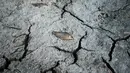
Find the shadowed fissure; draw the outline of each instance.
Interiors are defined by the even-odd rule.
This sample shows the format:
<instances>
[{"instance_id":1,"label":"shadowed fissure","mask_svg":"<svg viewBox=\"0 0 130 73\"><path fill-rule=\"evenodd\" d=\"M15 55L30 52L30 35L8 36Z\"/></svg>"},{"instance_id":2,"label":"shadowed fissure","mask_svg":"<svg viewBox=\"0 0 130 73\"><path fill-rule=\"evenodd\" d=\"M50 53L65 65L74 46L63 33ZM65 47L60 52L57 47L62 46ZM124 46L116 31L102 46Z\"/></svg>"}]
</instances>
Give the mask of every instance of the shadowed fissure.
<instances>
[{"instance_id":1,"label":"shadowed fissure","mask_svg":"<svg viewBox=\"0 0 130 73\"><path fill-rule=\"evenodd\" d=\"M28 50L29 49L27 49L30 38L31 31L30 31L32 26L31 23L28 30L28 34L26 34L24 42L24 52L22 56L23 57L21 57L18 59L15 58L9 59L5 56L1 57L4 58L6 61L3 67L1 69L0 67L0 72L3 72L5 68L6 69L11 70L8 68L11 63L11 62L16 61L20 61L20 62L26 57Z\"/></svg>"}]
</instances>

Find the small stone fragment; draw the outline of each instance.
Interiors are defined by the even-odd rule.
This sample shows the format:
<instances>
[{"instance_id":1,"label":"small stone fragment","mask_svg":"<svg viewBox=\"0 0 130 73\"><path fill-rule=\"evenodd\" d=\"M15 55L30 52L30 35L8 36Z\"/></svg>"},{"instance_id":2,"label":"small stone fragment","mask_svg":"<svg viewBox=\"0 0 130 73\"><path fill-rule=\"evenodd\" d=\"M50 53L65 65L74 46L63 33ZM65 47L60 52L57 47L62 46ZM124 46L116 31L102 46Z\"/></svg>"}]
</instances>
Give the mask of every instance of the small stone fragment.
<instances>
[{"instance_id":1,"label":"small stone fragment","mask_svg":"<svg viewBox=\"0 0 130 73\"><path fill-rule=\"evenodd\" d=\"M43 6L49 6L45 3L32 3L32 5L39 8Z\"/></svg>"},{"instance_id":2,"label":"small stone fragment","mask_svg":"<svg viewBox=\"0 0 130 73\"><path fill-rule=\"evenodd\" d=\"M71 34L67 32L63 32L53 31L52 34L56 36L56 37L61 39L64 40L73 40L74 39L72 35Z\"/></svg>"}]
</instances>

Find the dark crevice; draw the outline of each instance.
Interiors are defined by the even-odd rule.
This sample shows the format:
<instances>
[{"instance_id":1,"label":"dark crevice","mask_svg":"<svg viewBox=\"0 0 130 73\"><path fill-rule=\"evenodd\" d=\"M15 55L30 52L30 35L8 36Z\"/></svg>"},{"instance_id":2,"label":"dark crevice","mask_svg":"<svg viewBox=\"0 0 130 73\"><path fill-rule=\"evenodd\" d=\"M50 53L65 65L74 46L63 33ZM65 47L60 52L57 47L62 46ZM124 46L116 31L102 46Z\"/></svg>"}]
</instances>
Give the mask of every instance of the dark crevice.
<instances>
[{"instance_id":1,"label":"dark crevice","mask_svg":"<svg viewBox=\"0 0 130 73\"><path fill-rule=\"evenodd\" d=\"M78 58L77 52L73 52L74 61L70 64L75 64L77 62Z\"/></svg>"},{"instance_id":2,"label":"dark crevice","mask_svg":"<svg viewBox=\"0 0 130 73\"><path fill-rule=\"evenodd\" d=\"M65 12L69 13L69 14L81 22L84 23L84 21L77 16L75 15L69 11L65 10Z\"/></svg>"},{"instance_id":3,"label":"dark crevice","mask_svg":"<svg viewBox=\"0 0 130 73\"><path fill-rule=\"evenodd\" d=\"M29 33L25 36L25 42L24 40L25 47L24 48L24 52L22 56L19 60L19 61L23 61L21 60L23 59L26 57L28 50L29 49L27 49L30 38L31 31L30 33L30 31L32 26L31 24L28 30Z\"/></svg>"},{"instance_id":4,"label":"dark crevice","mask_svg":"<svg viewBox=\"0 0 130 73\"><path fill-rule=\"evenodd\" d=\"M75 18L81 22L84 23L84 21L77 16L72 13L69 11L65 9L68 5L69 4L71 3L72 2L68 3L62 8L63 12L61 14L61 18L63 18L64 13L67 12L68 13Z\"/></svg>"},{"instance_id":5,"label":"dark crevice","mask_svg":"<svg viewBox=\"0 0 130 73\"><path fill-rule=\"evenodd\" d=\"M112 37L108 36L113 42L111 48L109 49L111 49L108 55L109 57L109 61L112 61L112 55L114 50L116 46L116 43L119 41L124 41L122 40L127 41L128 38L129 40L130 36L129 34L128 36L127 36L123 38L119 38L114 40Z\"/></svg>"},{"instance_id":6,"label":"dark crevice","mask_svg":"<svg viewBox=\"0 0 130 73\"><path fill-rule=\"evenodd\" d=\"M60 51L67 53L72 53L72 52L62 49L57 46L50 46L53 47L59 51Z\"/></svg>"},{"instance_id":7,"label":"dark crevice","mask_svg":"<svg viewBox=\"0 0 130 73\"><path fill-rule=\"evenodd\" d=\"M66 7L70 4L72 4L72 0L70 0L70 2L64 5L62 9L63 13L62 11L61 16L62 19L64 14L66 12L68 13L75 18L83 24L81 25L84 25L88 27L93 30L93 27L87 24L85 24L83 20L71 12L67 10L66 9ZM55 2L54 5L54 6L58 8L59 9L61 9Z\"/></svg>"},{"instance_id":8,"label":"dark crevice","mask_svg":"<svg viewBox=\"0 0 130 73\"><path fill-rule=\"evenodd\" d=\"M57 61L55 66L48 69L42 72L41 70L41 73L48 73L46 72L51 71L53 73L57 73L55 69L57 67L61 64L59 62L61 61Z\"/></svg>"},{"instance_id":9,"label":"dark crevice","mask_svg":"<svg viewBox=\"0 0 130 73\"><path fill-rule=\"evenodd\" d=\"M93 27L87 24L85 24L83 20L71 12L65 9L68 5L69 4L73 3L72 2L71 0L70 3L66 4L62 9L63 11L61 15L61 18L63 18L64 13L67 12L68 13L75 18L83 24L81 25L84 25L90 28L91 29L93 29Z\"/></svg>"},{"instance_id":10,"label":"dark crevice","mask_svg":"<svg viewBox=\"0 0 130 73\"><path fill-rule=\"evenodd\" d=\"M117 10L111 11L114 12L118 12L122 10L125 10L130 4L126 4L126 5L122 7Z\"/></svg>"},{"instance_id":11,"label":"dark crevice","mask_svg":"<svg viewBox=\"0 0 130 73\"><path fill-rule=\"evenodd\" d=\"M64 72L67 73L68 73L68 71Z\"/></svg>"},{"instance_id":12,"label":"dark crevice","mask_svg":"<svg viewBox=\"0 0 130 73\"><path fill-rule=\"evenodd\" d=\"M71 11L66 10L66 7L70 4L72 4L72 0L70 0L70 2L64 5L62 9L61 18L63 18L64 13L67 12L68 13L75 18L81 22L84 23L84 21L77 16L70 12ZM54 2L54 6L60 9L60 6L59 6L55 3Z\"/></svg>"},{"instance_id":13,"label":"dark crevice","mask_svg":"<svg viewBox=\"0 0 130 73\"><path fill-rule=\"evenodd\" d=\"M88 51L94 51L96 50L92 50L88 49L82 47L83 50Z\"/></svg>"},{"instance_id":14,"label":"dark crevice","mask_svg":"<svg viewBox=\"0 0 130 73\"><path fill-rule=\"evenodd\" d=\"M128 56L130 57L130 53L127 51Z\"/></svg>"},{"instance_id":15,"label":"dark crevice","mask_svg":"<svg viewBox=\"0 0 130 73\"><path fill-rule=\"evenodd\" d=\"M14 54L14 53L18 52L19 48L17 48L14 52L10 53L10 55Z\"/></svg>"},{"instance_id":16,"label":"dark crevice","mask_svg":"<svg viewBox=\"0 0 130 73\"><path fill-rule=\"evenodd\" d=\"M120 41L125 40L123 41L127 40L126 41L130 38L130 35L127 36L122 38L116 39L116 41Z\"/></svg>"},{"instance_id":17,"label":"dark crevice","mask_svg":"<svg viewBox=\"0 0 130 73\"><path fill-rule=\"evenodd\" d=\"M8 68L12 61L19 61L15 58L13 59L9 59L5 56L1 57L4 58L6 62L5 63L3 67L1 69L0 67L0 72L3 72L5 70L3 69L11 70Z\"/></svg>"},{"instance_id":18,"label":"dark crevice","mask_svg":"<svg viewBox=\"0 0 130 73\"><path fill-rule=\"evenodd\" d=\"M10 12L7 16L3 16L0 18L0 22L2 22L3 24L3 20L7 17L11 16L12 15L14 11L10 11ZM8 10L7 9L7 11L8 11Z\"/></svg>"},{"instance_id":19,"label":"dark crevice","mask_svg":"<svg viewBox=\"0 0 130 73\"><path fill-rule=\"evenodd\" d=\"M66 7L70 4L72 4L72 0L70 0L70 2L65 4L62 9L63 11L61 14L61 18L63 18L63 16L66 11Z\"/></svg>"},{"instance_id":20,"label":"dark crevice","mask_svg":"<svg viewBox=\"0 0 130 73\"><path fill-rule=\"evenodd\" d=\"M74 64L77 65L78 67L82 67L77 63Z\"/></svg>"},{"instance_id":21,"label":"dark crevice","mask_svg":"<svg viewBox=\"0 0 130 73\"><path fill-rule=\"evenodd\" d=\"M1 25L7 28L19 30L21 30L21 28L11 26Z\"/></svg>"},{"instance_id":22,"label":"dark crevice","mask_svg":"<svg viewBox=\"0 0 130 73\"><path fill-rule=\"evenodd\" d=\"M71 63L74 64L77 62L78 58L77 52L82 49L81 43L83 38L84 39L86 35L87 37L87 32L85 32L85 35L80 38L78 46L72 53L73 57L74 57L74 61Z\"/></svg>"},{"instance_id":23,"label":"dark crevice","mask_svg":"<svg viewBox=\"0 0 130 73\"><path fill-rule=\"evenodd\" d=\"M21 58L19 58L19 61L21 61L26 57L28 50L29 49L27 49L30 38L31 30L30 32L32 25L31 23L28 30L28 34L25 36L24 45L25 45L24 48L24 52Z\"/></svg>"},{"instance_id":24,"label":"dark crevice","mask_svg":"<svg viewBox=\"0 0 130 73\"><path fill-rule=\"evenodd\" d=\"M57 8L60 9L62 8L55 3L52 4Z\"/></svg>"},{"instance_id":25,"label":"dark crevice","mask_svg":"<svg viewBox=\"0 0 130 73\"><path fill-rule=\"evenodd\" d=\"M113 69L109 63L102 57L102 60L111 71L113 73L115 73L114 69Z\"/></svg>"},{"instance_id":26,"label":"dark crevice","mask_svg":"<svg viewBox=\"0 0 130 73\"><path fill-rule=\"evenodd\" d=\"M95 30L95 28L87 24L82 23L82 25L84 25L88 27L93 30L94 28Z\"/></svg>"},{"instance_id":27,"label":"dark crevice","mask_svg":"<svg viewBox=\"0 0 130 73\"><path fill-rule=\"evenodd\" d=\"M3 56L3 57L6 61L6 62L2 68L0 68L0 72L3 72L5 70L3 69L8 69L9 71L9 68L8 68L11 62L7 57Z\"/></svg>"},{"instance_id":28,"label":"dark crevice","mask_svg":"<svg viewBox=\"0 0 130 73\"><path fill-rule=\"evenodd\" d=\"M16 8L12 10L10 10L8 9L10 8L6 8L7 13L9 11L10 13L9 12L6 16L2 16L0 19L0 23L1 21L3 24L3 20L7 17L9 17L14 14L15 10L17 10L19 6L16 5ZM18 5L20 5L19 3Z\"/></svg>"},{"instance_id":29,"label":"dark crevice","mask_svg":"<svg viewBox=\"0 0 130 73\"><path fill-rule=\"evenodd\" d=\"M84 21L77 16L71 12L66 10L67 9L62 10L65 12L62 13L62 17L64 13L67 12L68 13L75 18L83 24L81 25L84 25L88 27L93 30L94 28L93 27L89 25L84 23Z\"/></svg>"},{"instance_id":30,"label":"dark crevice","mask_svg":"<svg viewBox=\"0 0 130 73\"><path fill-rule=\"evenodd\" d=\"M108 55L109 55L109 61L113 60L112 59L112 56L114 49L116 45L116 42L118 41L113 41L111 48L111 49Z\"/></svg>"},{"instance_id":31,"label":"dark crevice","mask_svg":"<svg viewBox=\"0 0 130 73\"><path fill-rule=\"evenodd\" d=\"M86 26L93 30L95 29L99 30L103 30L112 34L116 34L115 33L102 27L99 25L98 24L99 28L90 26L90 25L82 23L82 25Z\"/></svg>"},{"instance_id":32,"label":"dark crevice","mask_svg":"<svg viewBox=\"0 0 130 73\"><path fill-rule=\"evenodd\" d=\"M116 34L115 33L102 27L99 25L98 25L100 29L108 32L112 34Z\"/></svg>"},{"instance_id":33,"label":"dark crevice","mask_svg":"<svg viewBox=\"0 0 130 73\"><path fill-rule=\"evenodd\" d=\"M18 59L15 58L9 59L5 56L2 57L6 60L5 66L4 64L4 67L1 68L0 71L1 72L5 71L3 70L6 69L11 70L8 68L12 61L20 61L20 62L26 57L28 50L29 49L27 49L30 37L31 31L30 31L32 26L31 24L28 30L29 33L26 35L24 43L25 47L24 45L24 52L22 56L23 57L21 57Z\"/></svg>"}]
</instances>

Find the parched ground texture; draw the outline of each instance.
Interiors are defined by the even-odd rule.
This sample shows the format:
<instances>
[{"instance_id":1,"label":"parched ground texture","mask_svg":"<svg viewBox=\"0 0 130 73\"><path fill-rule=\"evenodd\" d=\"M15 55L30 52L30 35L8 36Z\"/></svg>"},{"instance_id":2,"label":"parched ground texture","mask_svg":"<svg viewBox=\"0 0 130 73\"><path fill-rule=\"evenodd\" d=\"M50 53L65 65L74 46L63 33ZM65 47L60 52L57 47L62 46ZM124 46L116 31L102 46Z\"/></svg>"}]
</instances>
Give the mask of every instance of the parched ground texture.
<instances>
[{"instance_id":1,"label":"parched ground texture","mask_svg":"<svg viewBox=\"0 0 130 73\"><path fill-rule=\"evenodd\" d=\"M0 0L0 73L130 73L130 0ZM54 31L67 32L73 35L74 40L62 40L58 38L51 33Z\"/></svg>"}]
</instances>

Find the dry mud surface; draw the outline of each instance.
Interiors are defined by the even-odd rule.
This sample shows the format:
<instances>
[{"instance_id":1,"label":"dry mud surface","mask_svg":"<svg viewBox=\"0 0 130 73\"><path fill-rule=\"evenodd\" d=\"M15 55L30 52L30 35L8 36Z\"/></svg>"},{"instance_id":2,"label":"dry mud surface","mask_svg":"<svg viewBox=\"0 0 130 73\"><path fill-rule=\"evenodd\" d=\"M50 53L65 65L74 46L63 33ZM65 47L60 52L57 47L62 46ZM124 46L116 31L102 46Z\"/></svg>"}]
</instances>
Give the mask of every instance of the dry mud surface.
<instances>
[{"instance_id":1,"label":"dry mud surface","mask_svg":"<svg viewBox=\"0 0 130 73\"><path fill-rule=\"evenodd\" d=\"M0 0L0 73L130 73L130 0ZM71 40L64 40L59 38L52 34L53 31L66 32L70 34L74 38Z\"/></svg>"}]
</instances>

